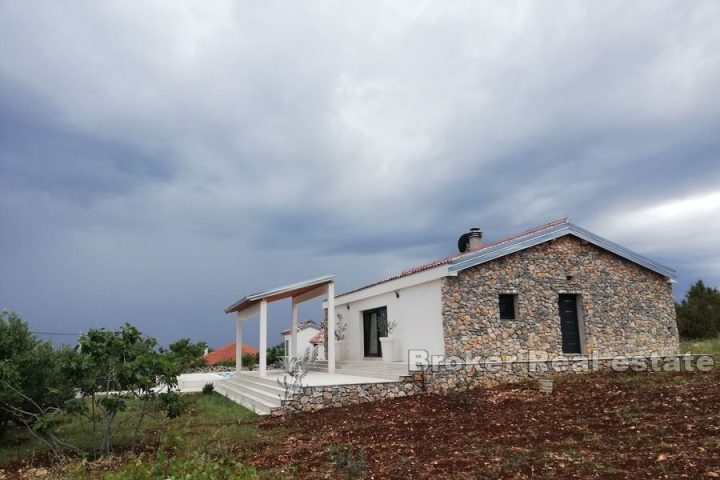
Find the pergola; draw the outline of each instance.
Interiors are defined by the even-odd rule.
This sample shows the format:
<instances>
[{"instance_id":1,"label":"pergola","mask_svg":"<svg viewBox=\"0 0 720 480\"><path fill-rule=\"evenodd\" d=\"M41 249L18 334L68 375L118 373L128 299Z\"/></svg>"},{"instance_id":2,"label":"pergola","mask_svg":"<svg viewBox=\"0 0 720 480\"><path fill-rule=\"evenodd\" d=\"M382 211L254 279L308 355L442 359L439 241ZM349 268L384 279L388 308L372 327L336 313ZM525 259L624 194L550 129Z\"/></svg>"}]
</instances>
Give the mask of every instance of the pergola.
<instances>
[{"instance_id":1,"label":"pergola","mask_svg":"<svg viewBox=\"0 0 720 480\"><path fill-rule=\"evenodd\" d=\"M267 325L267 307L268 303L292 297L290 356L297 356L298 305L321 296L327 296L327 319L328 373L335 373L335 344L333 340L335 336L334 307L335 303L334 284L334 275L329 275L277 288L260 293L248 295L225 309L226 313L236 312L236 372L242 372L242 355L241 351L243 322L259 315L259 372L261 377L266 377Z\"/></svg>"}]
</instances>

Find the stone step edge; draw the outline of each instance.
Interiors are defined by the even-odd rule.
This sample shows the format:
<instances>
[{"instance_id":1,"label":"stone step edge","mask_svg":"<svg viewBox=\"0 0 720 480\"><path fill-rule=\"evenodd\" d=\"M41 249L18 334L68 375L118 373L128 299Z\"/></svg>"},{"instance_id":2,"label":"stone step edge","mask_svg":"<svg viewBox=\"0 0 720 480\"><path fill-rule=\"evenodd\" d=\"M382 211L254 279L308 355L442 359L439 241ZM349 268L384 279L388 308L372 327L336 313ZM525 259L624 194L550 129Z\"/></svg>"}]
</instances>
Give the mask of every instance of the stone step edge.
<instances>
[{"instance_id":1,"label":"stone step edge","mask_svg":"<svg viewBox=\"0 0 720 480\"><path fill-rule=\"evenodd\" d=\"M221 385L215 388L219 393L223 394L218 390L223 390L237 396L244 397L257 402L266 408L272 408L276 406L275 402L272 402L266 399L258 397L256 394L245 392L228 385ZM280 404L280 398L277 399L277 404Z\"/></svg>"},{"instance_id":2,"label":"stone step edge","mask_svg":"<svg viewBox=\"0 0 720 480\"><path fill-rule=\"evenodd\" d=\"M284 392L283 388L275 382L271 380L267 379L259 379L244 377L234 377L223 381L232 384L239 384L254 385L258 387L261 387L269 391Z\"/></svg>"},{"instance_id":3,"label":"stone step edge","mask_svg":"<svg viewBox=\"0 0 720 480\"><path fill-rule=\"evenodd\" d=\"M268 392L268 391L256 388L256 384L248 384L237 382L230 384L226 384L226 387L239 391L242 393L248 393L273 404L281 402L279 394L285 395L284 389L277 392Z\"/></svg>"},{"instance_id":4,"label":"stone step edge","mask_svg":"<svg viewBox=\"0 0 720 480\"><path fill-rule=\"evenodd\" d=\"M252 411L258 415L268 415L276 406L271 407L258 400L254 400L251 396L240 394L237 392L227 389L222 388L217 390L217 393L242 406Z\"/></svg>"}]
</instances>

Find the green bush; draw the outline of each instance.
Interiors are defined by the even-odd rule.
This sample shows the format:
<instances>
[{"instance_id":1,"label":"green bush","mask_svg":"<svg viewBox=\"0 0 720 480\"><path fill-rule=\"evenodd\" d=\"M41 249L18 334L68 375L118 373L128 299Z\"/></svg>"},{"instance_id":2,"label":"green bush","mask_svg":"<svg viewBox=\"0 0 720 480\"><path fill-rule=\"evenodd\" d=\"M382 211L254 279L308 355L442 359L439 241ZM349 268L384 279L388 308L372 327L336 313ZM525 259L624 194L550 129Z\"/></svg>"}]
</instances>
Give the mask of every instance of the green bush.
<instances>
[{"instance_id":1,"label":"green bush","mask_svg":"<svg viewBox=\"0 0 720 480\"><path fill-rule=\"evenodd\" d=\"M154 388L161 384L172 390L177 383L178 364L176 358L166 352L161 354L156 348L157 343L154 338L143 335L138 329L127 323L117 331L108 331L104 329L94 329L82 336L76 349L64 351L61 357L62 370L73 386L78 389L87 402L90 408L79 408L75 405L68 405L70 412L84 415L93 426L92 431L99 434L98 444L102 453L110 454L118 413L127 409L127 402L131 397L140 401L132 442L135 447L140 430L155 397ZM183 404L173 391L160 395L160 399L167 412L167 416L173 418L182 412Z\"/></svg>"},{"instance_id":2,"label":"green bush","mask_svg":"<svg viewBox=\"0 0 720 480\"><path fill-rule=\"evenodd\" d=\"M242 368L248 370L252 370L259 362L259 354L257 353L253 354L249 353L242 353ZM235 367L235 362L232 362L231 366Z\"/></svg>"},{"instance_id":3,"label":"green bush","mask_svg":"<svg viewBox=\"0 0 720 480\"><path fill-rule=\"evenodd\" d=\"M341 445L331 444L325 449L336 469L345 473L345 476L348 480L360 478L366 466L365 452L363 448L356 448L351 445Z\"/></svg>"},{"instance_id":4,"label":"green bush","mask_svg":"<svg viewBox=\"0 0 720 480\"><path fill-rule=\"evenodd\" d=\"M255 480L260 479L254 468L247 467L232 459L228 458L219 459L202 453L195 453L189 456L182 455L184 450L181 433L177 430L171 430L164 435L157 453L154 458L144 455L139 456L130 461L120 470L105 476L105 480L153 480L157 479L172 480L190 480L194 479L215 480Z\"/></svg>"},{"instance_id":5,"label":"green bush","mask_svg":"<svg viewBox=\"0 0 720 480\"><path fill-rule=\"evenodd\" d=\"M270 366L280 363L281 357L285 356L285 346L284 342L281 342L276 345L271 347L266 350L266 357L267 365Z\"/></svg>"},{"instance_id":6,"label":"green bush","mask_svg":"<svg viewBox=\"0 0 720 480\"><path fill-rule=\"evenodd\" d=\"M202 393L202 394L206 395L210 395L211 394L214 392L214 387L213 383L207 383L203 386Z\"/></svg>"},{"instance_id":7,"label":"green bush","mask_svg":"<svg viewBox=\"0 0 720 480\"><path fill-rule=\"evenodd\" d=\"M74 391L62 375L58 367L59 352L54 350L49 342L39 340L30 332L27 325L18 314L4 309L0 314L0 437L11 421L22 424L26 421L38 422L35 416L42 416L48 408L60 407L73 396Z\"/></svg>"},{"instance_id":8,"label":"green bush","mask_svg":"<svg viewBox=\"0 0 720 480\"><path fill-rule=\"evenodd\" d=\"M176 418L182 415L188 405L184 398L179 395L174 391L168 391L158 395L161 404L165 410L167 418Z\"/></svg>"},{"instance_id":9,"label":"green bush","mask_svg":"<svg viewBox=\"0 0 720 480\"><path fill-rule=\"evenodd\" d=\"M178 375L182 373L203 367L207 364L203 356L207 344L203 342L193 343L187 338L183 338L169 345L167 350L161 348L160 352L166 355L175 368Z\"/></svg>"},{"instance_id":10,"label":"green bush","mask_svg":"<svg viewBox=\"0 0 720 480\"><path fill-rule=\"evenodd\" d=\"M244 466L239 462L228 460L217 460L201 454L197 454L187 458L176 458L168 459L160 463L153 463L143 456L137 457L119 471L107 474L104 478L108 480L154 480L158 479L171 480L189 480L193 479L214 480L255 480L260 478L254 468Z\"/></svg>"}]
</instances>

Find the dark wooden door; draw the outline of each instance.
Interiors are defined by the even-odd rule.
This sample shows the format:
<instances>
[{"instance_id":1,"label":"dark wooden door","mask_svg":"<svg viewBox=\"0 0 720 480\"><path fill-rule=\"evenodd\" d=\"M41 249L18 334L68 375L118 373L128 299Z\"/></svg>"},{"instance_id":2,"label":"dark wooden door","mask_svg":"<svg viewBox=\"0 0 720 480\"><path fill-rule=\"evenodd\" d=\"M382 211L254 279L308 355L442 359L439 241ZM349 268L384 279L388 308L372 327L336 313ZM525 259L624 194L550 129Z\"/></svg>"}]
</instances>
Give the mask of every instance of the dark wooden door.
<instances>
[{"instance_id":1,"label":"dark wooden door","mask_svg":"<svg viewBox=\"0 0 720 480\"><path fill-rule=\"evenodd\" d=\"M580 354L581 350L579 329L578 320L578 308L576 295L572 294L559 294L559 307L561 327L562 345L562 349L563 353Z\"/></svg>"},{"instance_id":2,"label":"dark wooden door","mask_svg":"<svg viewBox=\"0 0 720 480\"><path fill-rule=\"evenodd\" d=\"M386 323L387 310L385 306L380 308L363 312L364 344L364 357L381 357L382 355L380 338L387 335L383 327Z\"/></svg>"}]
</instances>

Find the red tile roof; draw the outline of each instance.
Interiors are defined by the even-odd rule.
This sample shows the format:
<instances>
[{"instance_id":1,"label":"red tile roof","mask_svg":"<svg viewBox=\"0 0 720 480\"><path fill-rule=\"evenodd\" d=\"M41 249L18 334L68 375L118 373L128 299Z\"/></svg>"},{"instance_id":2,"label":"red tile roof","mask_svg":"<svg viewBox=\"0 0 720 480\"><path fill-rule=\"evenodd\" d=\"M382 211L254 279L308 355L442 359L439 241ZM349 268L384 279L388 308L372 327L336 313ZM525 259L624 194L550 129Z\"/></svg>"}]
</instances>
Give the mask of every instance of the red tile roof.
<instances>
[{"instance_id":1,"label":"red tile roof","mask_svg":"<svg viewBox=\"0 0 720 480\"><path fill-rule=\"evenodd\" d=\"M521 233L506 237L498 240L491 243L485 244L479 249L474 250L470 252L458 253L418 266L405 270L398 274L380 281L375 282L343 293L336 296L339 297L404 277L450 263L452 261L468 255L473 255L482 250L512 241L516 240L522 237L534 234L546 229L552 228L562 224L570 222L569 218L563 218L525 231Z\"/></svg>"},{"instance_id":2,"label":"red tile roof","mask_svg":"<svg viewBox=\"0 0 720 480\"><path fill-rule=\"evenodd\" d=\"M229 361L236 361L236 342L232 342L216 350L205 355L204 358L209 365ZM242 344L242 354L254 354L258 353L258 350L246 344Z\"/></svg>"}]
</instances>

